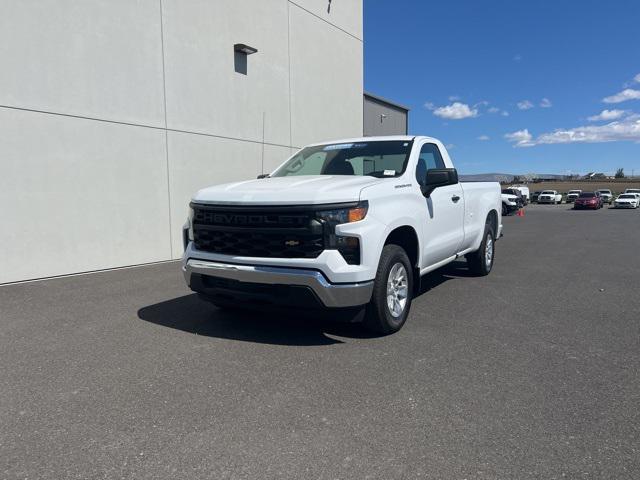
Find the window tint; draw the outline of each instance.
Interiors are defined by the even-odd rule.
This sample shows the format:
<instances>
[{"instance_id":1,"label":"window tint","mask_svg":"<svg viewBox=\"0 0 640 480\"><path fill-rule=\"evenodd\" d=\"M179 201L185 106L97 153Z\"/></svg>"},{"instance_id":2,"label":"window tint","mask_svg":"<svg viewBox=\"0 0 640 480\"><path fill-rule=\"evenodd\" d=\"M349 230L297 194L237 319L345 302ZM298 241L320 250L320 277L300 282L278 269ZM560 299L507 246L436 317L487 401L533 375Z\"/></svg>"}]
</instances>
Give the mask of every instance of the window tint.
<instances>
[{"instance_id":1,"label":"window tint","mask_svg":"<svg viewBox=\"0 0 640 480\"><path fill-rule=\"evenodd\" d=\"M440 169L445 168L444 162L438 149L436 145L427 143L428 144L423 145L421 149L419 158L424 160L426 164L426 169Z\"/></svg>"},{"instance_id":2,"label":"window tint","mask_svg":"<svg viewBox=\"0 0 640 480\"><path fill-rule=\"evenodd\" d=\"M427 143L421 147L416 169L416 178L419 184L423 185L425 180L427 170L430 169L441 168L445 168L444 162L436 145Z\"/></svg>"}]
</instances>

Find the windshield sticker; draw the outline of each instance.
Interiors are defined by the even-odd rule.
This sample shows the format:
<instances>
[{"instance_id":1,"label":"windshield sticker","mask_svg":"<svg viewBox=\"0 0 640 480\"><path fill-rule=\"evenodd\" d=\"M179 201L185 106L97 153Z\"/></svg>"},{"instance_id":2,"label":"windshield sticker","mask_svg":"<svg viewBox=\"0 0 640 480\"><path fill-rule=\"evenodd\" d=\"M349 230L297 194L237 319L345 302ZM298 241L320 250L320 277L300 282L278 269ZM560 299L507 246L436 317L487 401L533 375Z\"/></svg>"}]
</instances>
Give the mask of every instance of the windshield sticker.
<instances>
[{"instance_id":1,"label":"windshield sticker","mask_svg":"<svg viewBox=\"0 0 640 480\"><path fill-rule=\"evenodd\" d=\"M328 145L323 148L324 151L339 150L343 149L360 148L366 147L369 144L365 143L349 143L347 144L340 144Z\"/></svg>"},{"instance_id":2,"label":"windshield sticker","mask_svg":"<svg viewBox=\"0 0 640 480\"><path fill-rule=\"evenodd\" d=\"M351 148L353 145L354 144L336 144L334 145L328 145L323 148L324 151L336 150L343 149Z\"/></svg>"},{"instance_id":3,"label":"windshield sticker","mask_svg":"<svg viewBox=\"0 0 640 480\"><path fill-rule=\"evenodd\" d=\"M395 170L384 170L383 175L386 176L395 176L396 172Z\"/></svg>"}]
</instances>

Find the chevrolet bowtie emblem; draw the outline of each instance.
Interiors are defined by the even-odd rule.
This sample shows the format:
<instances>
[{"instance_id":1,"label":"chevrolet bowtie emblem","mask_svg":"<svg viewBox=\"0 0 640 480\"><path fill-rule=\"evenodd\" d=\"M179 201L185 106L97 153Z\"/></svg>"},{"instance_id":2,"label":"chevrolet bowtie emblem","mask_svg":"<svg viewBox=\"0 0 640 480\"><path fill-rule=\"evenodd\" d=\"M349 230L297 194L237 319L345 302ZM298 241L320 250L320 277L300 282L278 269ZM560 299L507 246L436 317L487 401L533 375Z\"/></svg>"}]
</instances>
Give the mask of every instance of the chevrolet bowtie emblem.
<instances>
[{"instance_id":1,"label":"chevrolet bowtie emblem","mask_svg":"<svg viewBox=\"0 0 640 480\"><path fill-rule=\"evenodd\" d=\"M301 243L300 242L296 240L287 240L289 241L285 241L285 245L290 247L297 246Z\"/></svg>"}]
</instances>

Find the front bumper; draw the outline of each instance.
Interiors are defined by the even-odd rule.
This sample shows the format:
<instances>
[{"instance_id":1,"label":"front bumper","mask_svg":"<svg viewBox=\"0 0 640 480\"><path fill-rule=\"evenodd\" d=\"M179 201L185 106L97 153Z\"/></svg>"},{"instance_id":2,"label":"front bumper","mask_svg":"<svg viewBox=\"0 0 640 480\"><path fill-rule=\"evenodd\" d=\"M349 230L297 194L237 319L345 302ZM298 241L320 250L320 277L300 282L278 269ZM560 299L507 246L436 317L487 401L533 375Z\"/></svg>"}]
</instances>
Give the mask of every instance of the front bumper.
<instances>
[{"instance_id":1,"label":"front bumper","mask_svg":"<svg viewBox=\"0 0 640 480\"><path fill-rule=\"evenodd\" d=\"M510 203L504 203L503 201L503 204L506 208L508 213L510 214L515 212L520 208L518 204L516 203L508 204Z\"/></svg>"},{"instance_id":2,"label":"front bumper","mask_svg":"<svg viewBox=\"0 0 640 480\"><path fill-rule=\"evenodd\" d=\"M631 203L620 203L616 202L615 204L614 202L614 208L629 208L633 209L637 206Z\"/></svg>"},{"instance_id":3,"label":"front bumper","mask_svg":"<svg viewBox=\"0 0 640 480\"><path fill-rule=\"evenodd\" d=\"M330 283L321 272L309 269L266 266L262 265L243 265L193 259L188 259L182 268L185 280L192 290L205 294L214 294L220 291L219 287L209 285L201 279L223 279L231 282L223 287L232 298L243 298L250 297L255 290L243 288L247 283L256 286L272 286L297 287L311 291L322 307L331 308L338 308L358 306L368 303L371 298L374 284L372 280L363 282L340 284ZM260 296L263 301L276 304L280 303L276 297L279 290L266 288L252 296ZM233 295L234 290L242 294Z\"/></svg>"}]
</instances>

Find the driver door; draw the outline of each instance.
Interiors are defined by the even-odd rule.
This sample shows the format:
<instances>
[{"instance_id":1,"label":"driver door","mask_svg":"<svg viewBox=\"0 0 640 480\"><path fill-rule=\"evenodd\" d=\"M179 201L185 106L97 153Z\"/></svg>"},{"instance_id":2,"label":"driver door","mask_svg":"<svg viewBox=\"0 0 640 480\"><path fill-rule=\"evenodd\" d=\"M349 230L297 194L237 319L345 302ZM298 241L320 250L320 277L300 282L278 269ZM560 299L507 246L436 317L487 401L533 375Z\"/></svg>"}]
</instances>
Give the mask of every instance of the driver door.
<instances>
[{"instance_id":1,"label":"driver door","mask_svg":"<svg viewBox=\"0 0 640 480\"><path fill-rule=\"evenodd\" d=\"M428 267L444 260L458 253L464 238L464 200L461 184L457 184L436 188L431 194L429 198L424 198L426 215L424 219L423 237L422 262L423 267ZM425 143L421 148L416 172L416 176L419 183L423 183L427 169L438 168L446 168L437 145L430 143Z\"/></svg>"}]
</instances>

